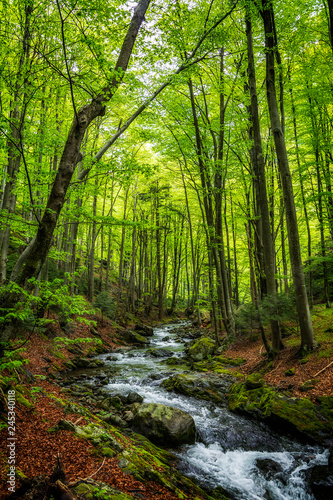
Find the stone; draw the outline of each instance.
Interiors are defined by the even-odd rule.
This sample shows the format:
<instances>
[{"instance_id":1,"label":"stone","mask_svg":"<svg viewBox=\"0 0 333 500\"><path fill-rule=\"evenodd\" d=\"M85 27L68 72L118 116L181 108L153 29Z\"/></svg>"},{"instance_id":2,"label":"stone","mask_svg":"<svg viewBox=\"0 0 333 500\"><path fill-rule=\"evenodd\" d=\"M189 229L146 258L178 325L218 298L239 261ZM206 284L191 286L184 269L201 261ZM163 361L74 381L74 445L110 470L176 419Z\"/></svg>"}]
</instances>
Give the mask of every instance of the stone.
<instances>
[{"instance_id":1,"label":"stone","mask_svg":"<svg viewBox=\"0 0 333 500\"><path fill-rule=\"evenodd\" d=\"M137 345L142 345L147 344L150 342L146 339L147 338L135 331L129 330L124 330L123 335L126 341Z\"/></svg>"},{"instance_id":2,"label":"stone","mask_svg":"<svg viewBox=\"0 0 333 500\"><path fill-rule=\"evenodd\" d=\"M104 483L93 481L91 479L84 481L80 482L73 490L76 496L81 497L86 499L84 500L93 500L97 498L102 498L105 500L133 500L133 496L131 496Z\"/></svg>"},{"instance_id":3,"label":"stone","mask_svg":"<svg viewBox=\"0 0 333 500\"><path fill-rule=\"evenodd\" d=\"M120 417L119 416L112 413L103 416L103 421L104 421L110 424L120 427L126 427L127 425L127 423Z\"/></svg>"},{"instance_id":4,"label":"stone","mask_svg":"<svg viewBox=\"0 0 333 500\"><path fill-rule=\"evenodd\" d=\"M301 392L306 392L315 388L316 384L320 381L317 379L310 379L301 384L299 388Z\"/></svg>"},{"instance_id":5,"label":"stone","mask_svg":"<svg viewBox=\"0 0 333 500\"><path fill-rule=\"evenodd\" d=\"M270 480L276 478L278 474L279 475L283 474L283 469L281 465L272 459L266 458L261 459L259 458L255 460L255 465L260 471L265 478L265 479Z\"/></svg>"},{"instance_id":6,"label":"stone","mask_svg":"<svg viewBox=\"0 0 333 500\"><path fill-rule=\"evenodd\" d=\"M146 325L140 324L136 324L134 328L134 330L138 332L142 335L144 334L144 336L152 336L154 335L154 331L153 328Z\"/></svg>"},{"instance_id":7,"label":"stone","mask_svg":"<svg viewBox=\"0 0 333 500\"><path fill-rule=\"evenodd\" d=\"M142 403L143 399L143 397L137 393L133 391L130 391L126 398L126 402L129 404L138 403Z\"/></svg>"},{"instance_id":8,"label":"stone","mask_svg":"<svg viewBox=\"0 0 333 500\"><path fill-rule=\"evenodd\" d=\"M148 349L145 353L154 357L166 357L170 356L170 351L166 349L160 348L155 348L151 349Z\"/></svg>"},{"instance_id":9,"label":"stone","mask_svg":"<svg viewBox=\"0 0 333 500\"><path fill-rule=\"evenodd\" d=\"M198 373L180 373L171 376L160 384L167 390L205 400L212 401L221 406L227 406L227 400L226 395L229 389L236 379L232 375L226 374Z\"/></svg>"},{"instance_id":10,"label":"stone","mask_svg":"<svg viewBox=\"0 0 333 500\"><path fill-rule=\"evenodd\" d=\"M92 359L81 357L83 358L77 358L72 361L78 369L79 368L98 368L102 366L104 366L104 362L102 360L96 359Z\"/></svg>"},{"instance_id":11,"label":"stone","mask_svg":"<svg viewBox=\"0 0 333 500\"><path fill-rule=\"evenodd\" d=\"M265 383L260 374L258 373L254 373L247 376L245 382L246 388L250 390L255 389L257 389L263 387Z\"/></svg>"},{"instance_id":12,"label":"stone","mask_svg":"<svg viewBox=\"0 0 333 500\"><path fill-rule=\"evenodd\" d=\"M164 405L152 403L141 404L134 412L133 426L133 430L149 438L155 444L166 446L178 446L186 443L190 444L195 442L195 424L193 418L188 414L182 410Z\"/></svg>"},{"instance_id":13,"label":"stone","mask_svg":"<svg viewBox=\"0 0 333 500\"><path fill-rule=\"evenodd\" d=\"M327 500L333 498L333 468L331 462L327 465L319 465L315 466L311 469L311 473L309 483L311 491L314 496L316 500Z\"/></svg>"},{"instance_id":14,"label":"stone","mask_svg":"<svg viewBox=\"0 0 333 500\"><path fill-rule=\"evenodd\" d=\"M215 347L215 343L212 339L204 337L200 339L191 346L188 351L188 356L194 361L200 361L208 358L208 356L213 354Z\"/></svg>"}]
</instances>

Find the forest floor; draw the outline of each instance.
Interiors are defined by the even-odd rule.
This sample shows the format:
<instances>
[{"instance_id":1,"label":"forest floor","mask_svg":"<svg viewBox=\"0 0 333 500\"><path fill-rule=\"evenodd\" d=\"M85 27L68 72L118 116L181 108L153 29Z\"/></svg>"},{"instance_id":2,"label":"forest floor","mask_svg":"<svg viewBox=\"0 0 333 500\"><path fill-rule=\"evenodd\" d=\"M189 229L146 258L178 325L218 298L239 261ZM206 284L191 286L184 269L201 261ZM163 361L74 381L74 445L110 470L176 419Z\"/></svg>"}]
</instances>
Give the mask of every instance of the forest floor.
<instances>
[{"instance_id":1,"label":"forest floor","mask_svg":"<svg viewBox=\"0 0 333 500\"><path fill-rule=\"evenodd\" d=\"M301 338L296 324L284 325L283 343L284 347L270 363L268 359L259 333L255 331L237 339L222 355L233 359L242 358L246 361L240 366L230 369L246 375L259 371L266 383L282 390L288 390L293 397L307 397L313 400L321 396L333 396L333 309L327 309L323 306L316 306L312 315L314 331L318 346L316 350L305 353L300 351ZM313 389L303 392L300 388L302 384L309 380L315 381Z\"/></svg>"},{"instance_id":2,"label":"forest floor","mask_svg":"<svg viewBox=\"0 0 333 500\"><path fill-rule=\"evenodd\" d=\"M18 374L20 384L25 385L28 391L26 398L32 406L16 405L16 435L17 439L16 456L16 468L29 478L42 474L51 475L57 453L61 454L67 481L71 482L92 476L94 480L103 482L136 498L156 500L173 500L179 497L164 487L151 481L143 483L135 480L131 475L126 474L117 466L117 458L105 458L101 468L101 457L92 454L93 448L89 441L79 439L69 431L51 433L47 430L62 419L78 423L80 419L77 414L64 414L63 408L58 404L56 398L63 397L60 387L50 380L50 373L64 368L66 362L74 357L63 344L58 342L55 347L54 337L64 336L57 322L49 326L46 334L33 333L26 344L22 356L30 362L25 366L34 377L33 381L27 379L26 375ZM245 375L255 372L260 372L267 383L281 389L287 389L294 397L308 397L314 400L319 396L333 395L333 312L317 306L313 317L315 331L319 345L317 350L300 356L300 336L294 325L288 325L288 333L284 340L285 347L271 363L267 361L259 334L255 330L239 338L223 352L223 356L244 359L244 363L232 369ZM114 322L96 317L89 318L97 322L98 335L107 349L111 350L125 343ZM0 498L4 500L7 489L6 480L7 470L6 448L7 440L7 428L3 428L0 432ZM92 337L90 326L78 323L69 335L70 339ZM317 379L314 388L305 393L300 390L301 384L310 379ZM85 354L89 354L92 348L88 345L85 349ZM203 336L208 328L202 328Z\"/></svg>"}]
</instances>

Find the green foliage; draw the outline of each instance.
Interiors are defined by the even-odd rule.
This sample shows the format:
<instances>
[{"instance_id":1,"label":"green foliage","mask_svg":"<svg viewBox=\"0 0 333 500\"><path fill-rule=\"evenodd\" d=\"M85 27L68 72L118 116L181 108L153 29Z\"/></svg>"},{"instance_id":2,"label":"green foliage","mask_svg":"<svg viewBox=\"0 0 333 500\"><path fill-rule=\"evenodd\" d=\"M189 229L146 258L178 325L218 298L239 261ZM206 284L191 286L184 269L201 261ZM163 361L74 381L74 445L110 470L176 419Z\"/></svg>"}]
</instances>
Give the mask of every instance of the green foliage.
<instances>
[{"instance_id":1,"label":"green foliage","mask_svg":"<svg viewBox=\"0 0 333 500\"><path fill-rule=\"evenodd\" d=\"M28 360L24 359L20 354L27 349L20 347L22 348L16 348L15 343L11 341L5 345L6 350L5 350L2 358L0 364L0 372L1 374L4 370L8 370L10 374L9 377L4 377L3 379L5 382L11 378L11 374L16 372L15 371L23 366L23 365L28 363Z\"/></svg>"},{"instance_id":2,"label":"green foliage","mask_svg":"<svg viewBox=\"0 0 333 500\"><path fill-rule=\"evenodd\" d=\"M94 306L100 310L103 316L104 315L105 315L111 319L114 319L115 309L116 309L114 301L111 298L108 292L106 291L102 291L104 292L99 293L96 298L94 304Z\"/></svg>"},{"instance_id":3,"label":"green foliage","mask_svg":"<svg viewBox=\"0 0 333 500\"><path fill-rule=\"evenodd\" d=\"M235 315L236 327L239 330L255 329L259 327L259 314L263 324L267 324L271 320L278 320L281 322L290 321L294 321L297 319L296 312L295 301L293 297L282 293L281 294L277 294L275 300L265 297L258 306L258 312L252 302L244 304L238 308Z\"/></svg>"}]
</instances>

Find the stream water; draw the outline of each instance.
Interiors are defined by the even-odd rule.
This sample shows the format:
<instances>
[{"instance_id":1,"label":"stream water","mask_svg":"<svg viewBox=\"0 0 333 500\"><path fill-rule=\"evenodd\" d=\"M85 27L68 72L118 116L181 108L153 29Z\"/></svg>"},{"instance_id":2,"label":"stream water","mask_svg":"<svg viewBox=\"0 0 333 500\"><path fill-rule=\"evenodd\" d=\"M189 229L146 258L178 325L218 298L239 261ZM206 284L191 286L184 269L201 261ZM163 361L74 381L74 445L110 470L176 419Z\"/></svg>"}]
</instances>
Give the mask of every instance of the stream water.
<instances>
[{"instance_id":1,"label":"stream water","mask_svg":"<svg viewBox=\"0 0 333 500\"><path fill-rule=\"evenodd\" d=\"M176 450L172 450L179 458L178 469L187 476L194 478L202 487L213 489L220 486L230 492L235 499L282 500L309 500L314 498L307 489L304 477L307 469L318 464L327 464L328 456L327 451L319 447L301 444L276 434L265 426L234 414L209 402L168 392L160 386L162 380L170 375L170 366L163 364L162 359L146 354L147 348L143 349L138 348L127 352L112 353L112 361L107 359L110 355L98 356L113 367L114 373L109 380L109 384L104 386L106 393L127 395L132 390L143 396L145 404L151 402L164 404L178 408L191 414L195 421L197 432L197 439L195 445L185 445ZM180 324L169 324L154 329L154 336L150 338L150 347L157 347L169 350L171 355L182 357L184 345L175 338ZM266 458L276 462L275 474L266 474L260 466Z\"/></svg>"}]
</instances>

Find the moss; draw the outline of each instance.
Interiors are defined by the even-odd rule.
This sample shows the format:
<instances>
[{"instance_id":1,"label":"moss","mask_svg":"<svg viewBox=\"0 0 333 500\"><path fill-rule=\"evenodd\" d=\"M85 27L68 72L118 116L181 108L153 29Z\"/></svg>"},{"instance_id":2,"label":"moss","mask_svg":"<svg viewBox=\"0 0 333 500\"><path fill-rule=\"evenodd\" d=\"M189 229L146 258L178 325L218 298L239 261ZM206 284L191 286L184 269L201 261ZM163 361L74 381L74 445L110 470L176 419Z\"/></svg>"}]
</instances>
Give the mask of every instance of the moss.
<instances>
[{"instance_id":1,"label":"moss","mask_svg":"<svg viewBox=\"0 0 333 500\"><path fill-rule=\"evenodd\" d=\"M150 443L144 438L140 437L139 443L135 434L134 436L136 448L129 447L119 455L119 459L118 465L125 473L130 474L136 479L142 482L153 481L165 487L176 494L180 499L193 498L200 495L200 498L209 498L206 494L190 480L182 475L170 466L170 462L176 458L170 453L160 449ZM186 495L190 492L190 496Z\"/></svg>"},{"instance_id":2,"label":"moss","mask_svg":"<svg viewBox=\"0 0 333 500\"><path fill-rule=\"evenodd\" d=\"M117 453L116 451L109 447L102 447L100 451L103 456L110 458L114 457Z\"/></svg>"},{"instance_id":3,"label":"moss","mask_svg":"<svg viewBox=\"0 0 333 500\"><path fill-rule=\"evenodd\" d=\"M192 345L188 351L188 356L194 360L195 361L200 361L204 359L207 359L208 356L213 354L215 347L215 343L212 339L204 337L195 342L193 346Z\"/></svg>"},{"instance_id":4,"label":"moss","mask_svg":"<svg viewBox=\"0 0 333 500\"><path fill-rule=\"evenodd\" d=\"M133 497L127 494L109 486L103 483L99 483L95 482L91 483L83 482L76 486L73 490L77 496L83 497L87 500L95 500L99 499L104 500L133 500Z\"/></svg>"},{"instance_id":5,"label":"moss","mask_svg":"<svg viewBox=\"0 0 333 500\"><path fill-rule=\"evenodd\" d=\"M32 403L24 397L21 393L17 391L15 396L16 400L17 403L28 408L34 408L34 404Z\"/></svg>"},{"instance_id":6,"label":"moss","mask_svg":"<svg viewBox=\"0 0 333 500\"><path fill-rule=\"evenodd\" d=\"M247 388L251 390L252 389L256 389L262 387L263 387L264 383L265 383L261 376L262 375L258 373L254 373L247 376L245 382Z\"/></svg>"},{"instance_id":7,"label":"moss","mask_svg":"<svg viewBox=\"0 0 333 500\"><path fill-rule=\"evenodd\" d=\"M293 376L295 373L295 368L292 368L285 371L285 376Z\"/></svg>"},{"instance_id":8,"label":"moss","mask_svg":"<svg viewBox=\"0 0 333 500\"><path fill-rule=\"evenodd\" d=\"M229 408L233 411L249 414L257 418L261 418L278 429L301 434L324 444L330 440L333 432L333 398L327 397L319 401L320 405L315 404L307 398L300 399L296 398L292 398L276 393L272 387L266 386L254 389L249 389L246 384L236 383L230 389L228 395Z\"/></svg>"},{"instance_id":9,"label":"moss","mask_svg":"<svg viewBox=\"0 0 333 500\"><path fill-rule=\"evenodd\" d=\"M48 350L49 353L53 356L57 358L62 360L66 360L66 356L55 346L56 347L50 347Z\"/></svg>"},{"instance_id":10,"label":"moss","mask_svg":"<svg viewBox=\"0 0 333 500\"><path fill-rule=\"evenodd\" d=\"M230 357L227 358L222 356L219 356L219 357L215 359L221 363L226 364L233 366L239 366L245 362L246 360L237 356L236 359L234 359Z\"/></svg>"}]
</instances>

